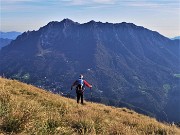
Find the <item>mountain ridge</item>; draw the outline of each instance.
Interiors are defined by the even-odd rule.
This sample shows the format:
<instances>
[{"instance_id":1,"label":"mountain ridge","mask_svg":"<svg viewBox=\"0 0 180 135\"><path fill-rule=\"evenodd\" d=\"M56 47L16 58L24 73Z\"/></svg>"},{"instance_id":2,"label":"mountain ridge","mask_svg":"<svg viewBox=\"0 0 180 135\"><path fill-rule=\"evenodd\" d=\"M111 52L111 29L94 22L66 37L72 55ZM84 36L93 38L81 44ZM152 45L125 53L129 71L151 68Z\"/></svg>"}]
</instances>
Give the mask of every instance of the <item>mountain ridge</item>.
<instances>
[{"instance_id":1,"label":"mountain ridge","mask_svg":"<svg viewBox=\"0 0 180 135\"><path fill-rule=\"evenodd\" d=\"M176 37L170 39L173 40L180 40L180 36L176 36Z\"/></svg>"},{"instance_id":2,"label":"mountain ridge","mask_svg":"<svg viewBox=\"0 0 180 135\"><path fill-rule=\"evenodd\" d=\"M22 32L12 31L8 32L4 32L0 31L0 38L7 39L5 38L13 40L17 38L16 37L20 35L21 33Z\"/></svg>"},{"instance_id":3,"label":"mountain ridge","mask_svg":"<svg viewBox=\"0 0 180 135\"><path fill-rule=\"evenodd\" d=\"M21 34L22 33L14 31L8 32L4 32L0 31L0 49L3 47L7 46L12 40L17 39L15 38Z\"/></svg>"}]
</instances>

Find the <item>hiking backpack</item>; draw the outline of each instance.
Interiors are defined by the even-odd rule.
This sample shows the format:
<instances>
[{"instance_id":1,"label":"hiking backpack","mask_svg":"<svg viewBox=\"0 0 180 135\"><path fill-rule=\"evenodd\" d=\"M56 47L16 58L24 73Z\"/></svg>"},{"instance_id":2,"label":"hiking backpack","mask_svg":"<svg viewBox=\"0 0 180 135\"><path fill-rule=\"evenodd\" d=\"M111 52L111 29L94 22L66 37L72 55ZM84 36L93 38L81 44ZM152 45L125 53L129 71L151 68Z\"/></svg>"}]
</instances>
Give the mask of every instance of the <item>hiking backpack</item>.
<instances>
[{"instance_id":1,"label":"hiking backpack","mask_svg":"<svg viewBox=\"0 0 180 135\"><path fill-rule=\"evenodd\" d=\"M84 84L83 79L78 79L77 82L77 87L76 87L78 92L81 92L82 94L83 90L83 86Z\"/></svg>"}]
</instances>

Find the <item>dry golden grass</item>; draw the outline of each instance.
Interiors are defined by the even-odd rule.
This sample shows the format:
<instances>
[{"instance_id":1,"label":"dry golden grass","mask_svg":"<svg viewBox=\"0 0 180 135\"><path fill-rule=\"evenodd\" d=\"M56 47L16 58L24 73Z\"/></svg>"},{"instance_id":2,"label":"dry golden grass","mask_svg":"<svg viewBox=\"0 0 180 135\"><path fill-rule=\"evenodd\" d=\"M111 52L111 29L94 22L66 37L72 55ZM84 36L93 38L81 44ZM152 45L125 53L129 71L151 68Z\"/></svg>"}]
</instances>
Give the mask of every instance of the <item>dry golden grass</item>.
<instances>
[{"instance_id":1,"label":"dry golden grass","mask_svg":"<svg viewBox=\"0 0 180 135\"><path fill-rule=\"evenodd\" d=\"M24 135L28 134L33 135L55 135L53 134L62 135L97 135L95 134L104 135L169 135L180 135L180 129L173 125L164 124L159 122L154 119L137 113L131 110L124 108L119 108L111 107L100 104L86 102L86 105L77 104L75 100L66 98L40 89L30 85L24 84L20 82L13 80L9 80L0 78L0 134L15 134Z\"/></svg>"}]
</instances>

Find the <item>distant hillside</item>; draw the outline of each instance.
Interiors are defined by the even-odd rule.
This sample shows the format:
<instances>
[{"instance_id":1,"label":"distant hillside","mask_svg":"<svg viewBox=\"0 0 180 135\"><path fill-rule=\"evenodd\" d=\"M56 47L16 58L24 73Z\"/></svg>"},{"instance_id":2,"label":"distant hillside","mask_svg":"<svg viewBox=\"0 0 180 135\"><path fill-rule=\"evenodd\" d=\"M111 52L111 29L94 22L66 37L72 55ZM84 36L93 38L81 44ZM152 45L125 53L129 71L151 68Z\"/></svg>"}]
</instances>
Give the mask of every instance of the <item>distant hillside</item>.
<instances>
[{"instance_id":1,"label":"distant hillside","mask_svg":"<svg viewBox=\"0 0 180 135\"><path fill-rule=\"evenodd\" d=\"M179 39L180 41L180 36L178 36L170 39L174 40Z\"/></svg>"},{"instance_id":2,"label":"distant hillside","mask_svg":"<svg viewBox=\"0 0 180 135\"><path fill-rule=\"evenodd\" d=\"M124 108L117 108L88 102L84 105L77 104L75 100L62 97L26 84L13 80L9 80L1 78L0 79L0 134L40 134L44 135L48 134L53 135L65 134L72 135L70 134L77 135L94 135L98 134L109 135L124 134L122 135L139 134L143 134L176 135L180 134L180 129L173 125L169 125L160 123L154 119L137 113L131 110Z\"/></svg>"},{"instance_id":3,"label":"distant hillside","mask_svg":"<svg viewBox=\"0 0 180 135\"><path fill-rule=\"evenodd\" d=\"M13 40L9 39L6 39L0 38L0 49L5 46L9 44L11 44L9 43Z\"/></svg>"},{"instance_id":4,"label":"distant hillside","mask_svg":"<svg viewBox=\"0 0 180 135\"><path fill-rule=\"evenodd\" d=\"M129 108L138 108L139 112L149 112L159 120L170 122L180 122L180 87L179 83L180 67L180 58L179 54L180 50L180 41L171 40L156 32L135 24L123 22L114 24L91 21L83 24L78 23L68 19L65 19L60 22L51 22L36 31L31 31L25 32L19 36L7 46L2 48L0 52L0 75L3 75L9 78L17 79L43 88L53 92L65 92L70 89L71 84L76 80L81 72L87 81L93 85L94 95L94 101L116 106L133 106ZM90 94L88 93L88 98L90 98Z\"/></svg>"},{"instance_id":5,"label":"distant hillside","mask_svg":"<svg viewBox=\"0 0 180 135\"><path fill-rule=\"evenodd\" d=\"M1 32L0 30L0 49L5 46L9 44L10 44L11 41L15 39L17 39L15 38L21 34L22 33L13 31L11 32Z\"/></svg>"},{"instance_id":6,"label":"distant hillside","mask_svg":"<svg viewBox=\"0 0 180 135\"><path fill-rule=\"evenodd\" d=\"M17 39L15 38L21 34L21 32L12 31L10 32L1 32L0 30L0 38L7 39Z\"/></svg>"}]
</instances>

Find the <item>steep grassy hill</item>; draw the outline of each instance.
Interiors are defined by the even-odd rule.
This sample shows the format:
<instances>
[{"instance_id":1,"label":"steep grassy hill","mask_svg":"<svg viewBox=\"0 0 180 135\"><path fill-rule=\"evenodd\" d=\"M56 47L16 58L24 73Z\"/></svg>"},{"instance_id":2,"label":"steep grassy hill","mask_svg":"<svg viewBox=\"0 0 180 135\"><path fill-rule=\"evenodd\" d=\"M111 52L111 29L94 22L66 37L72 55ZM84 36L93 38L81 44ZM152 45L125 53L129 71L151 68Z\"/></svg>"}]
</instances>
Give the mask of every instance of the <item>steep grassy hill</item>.
<instances>
[{"instance_id":1,"label":"steep grassy hill","mask_svg":"<svg viewBox=\"0 0 180 135\"><path fill-rule=\"evenodd\" d=\"M121 134L126 135L148 134L173 135L180 134L180 129L175 126L176 125L171 125L160 123L154 119L137 113L133 111L129 110L125 108L118 108L107 106L100 104L86 102L85 106L76 103L75 100L62 97L26 84L13 80L9 80L0 78L0 134L40 134L44 135L49 134L68 135L85 134L92 135L99 134L112 135Z\"/></svg>"}]
</instances>

